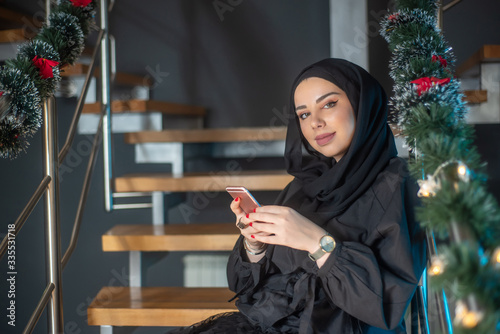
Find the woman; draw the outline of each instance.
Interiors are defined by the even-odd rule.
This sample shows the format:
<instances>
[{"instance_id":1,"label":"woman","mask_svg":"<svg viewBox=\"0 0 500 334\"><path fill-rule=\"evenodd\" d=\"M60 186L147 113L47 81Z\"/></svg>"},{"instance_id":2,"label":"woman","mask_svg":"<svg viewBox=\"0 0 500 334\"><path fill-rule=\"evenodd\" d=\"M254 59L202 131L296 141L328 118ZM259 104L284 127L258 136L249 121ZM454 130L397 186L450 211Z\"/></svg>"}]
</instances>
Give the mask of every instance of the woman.
<instances>
[{"instance_id":1,"label":"woman","mask_svg":"<svg viewBox=\"0 0 500 334\"><path fill-rule=\"evenodd\" d=\"M416 190L402 159L398 158L393 136L387 124L387 98L380 84L362 68L342 59L326 59L303 69L292 86L290 118L287 135L285 157L288 172L296 177L279 196L275 205L259 207L255 212L246 214L241 210L237 198L230 204L242 233L229 259L228 268L229 287L236 295L239 313L219 316L192 328L194 333L406 333L403 317L425 266L424 238L414 219L414 202Z\"/></svg>"}]
</instances>

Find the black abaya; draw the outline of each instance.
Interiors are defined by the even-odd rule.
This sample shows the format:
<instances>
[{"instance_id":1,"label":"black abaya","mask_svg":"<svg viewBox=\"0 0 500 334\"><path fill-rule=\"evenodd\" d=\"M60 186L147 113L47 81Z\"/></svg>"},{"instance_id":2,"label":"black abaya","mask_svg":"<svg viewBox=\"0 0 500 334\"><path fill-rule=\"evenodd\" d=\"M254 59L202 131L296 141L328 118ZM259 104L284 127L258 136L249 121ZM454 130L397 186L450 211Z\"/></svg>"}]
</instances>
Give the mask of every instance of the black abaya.
<instances>
[{"instance_id":1,"label":"black abaya","mask_svg":"<svg viewBox=\"0 0 500 334\"><path fill-rule=\"evenodd\" d=\"M398 158L393 136L387 124L387 97L378 82L360 67L342 59L326 59L304 69L294 82L291 94L290 122L288 126L285 155L288 172L296 177L280 194L275 204L292 208L331 234L338 244L320 270L308 256L307 252L288 247L269 245L265 255L257 264L249 262L242 244L242 237L238 240L230 257L227 268L229 287L234 292L240 314L224 315L191 328L181 333L235 333L236 328L247 328L241 333L406 333L403 316L418 283L425 264L424 238L414 218L416 189L403 160ZM294 92L298 84L309 77L318 77L330 81L346 92L355 113L356 127L349 149L339 162L315 152L302 136L293 101Z\"/></svg>"}]
</instances>

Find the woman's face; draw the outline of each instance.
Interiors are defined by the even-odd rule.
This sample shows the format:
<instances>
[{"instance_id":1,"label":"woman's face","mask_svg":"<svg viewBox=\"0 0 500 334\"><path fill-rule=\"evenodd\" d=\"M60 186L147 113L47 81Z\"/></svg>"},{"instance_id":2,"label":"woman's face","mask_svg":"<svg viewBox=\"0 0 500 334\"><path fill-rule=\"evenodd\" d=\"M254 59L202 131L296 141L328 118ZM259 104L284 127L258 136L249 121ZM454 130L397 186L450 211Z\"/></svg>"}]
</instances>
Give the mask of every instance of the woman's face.
<instances>
[{"instance_id":1,"label":"woman's face","mask_svg":"<svg viewBox=\"0 0 500 334\"><path fill-rule=\"evenodd\" d=\"M294 98L296 115L298 115L301 130L304 137L313 148L325 156L334 158L338 162L344 155L350 146L353 136L355 128L355 120L354 111L348 98L345 92L337 86L329 81L316 77L311 77L302 81L296 88Z\"/></svg>"}]
</instances>

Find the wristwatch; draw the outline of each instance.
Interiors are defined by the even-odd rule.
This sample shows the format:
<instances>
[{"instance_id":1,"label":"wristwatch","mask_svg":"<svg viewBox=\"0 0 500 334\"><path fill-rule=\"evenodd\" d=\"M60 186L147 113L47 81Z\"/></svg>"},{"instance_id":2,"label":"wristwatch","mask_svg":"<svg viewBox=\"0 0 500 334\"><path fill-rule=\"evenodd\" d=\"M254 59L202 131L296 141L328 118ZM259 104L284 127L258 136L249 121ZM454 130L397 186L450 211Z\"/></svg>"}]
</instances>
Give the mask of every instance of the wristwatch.
<instances>
[{"instance_id":1,"label":"wristwatch","mask_svg":"<svg viewBox=\"0 0 500 334\"><path fill-rule=\"evenodd\" d=\"M320 239L319 246L320 246L318 250L313 253L308 253L309 258L313 261L317 261L319 259L324 255L327 253L331 253L335 248L336 247L336 243L334 239L331 235L327 233Z\"/></svg>"}]
</instances>

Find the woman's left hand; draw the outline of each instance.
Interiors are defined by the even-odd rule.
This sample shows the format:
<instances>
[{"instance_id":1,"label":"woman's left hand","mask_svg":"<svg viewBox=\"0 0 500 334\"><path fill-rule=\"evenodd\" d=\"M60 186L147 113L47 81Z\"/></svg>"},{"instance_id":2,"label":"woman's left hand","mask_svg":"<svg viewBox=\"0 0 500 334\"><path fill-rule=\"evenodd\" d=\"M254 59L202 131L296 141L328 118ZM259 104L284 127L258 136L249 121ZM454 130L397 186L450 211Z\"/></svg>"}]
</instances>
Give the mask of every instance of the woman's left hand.
<instances>
[{"instance_id":1,"label":"woman's left hand","mask_svg":"<svg viewBox=\"0 0 500 334\"><path fill-rule=\"evenodd\" d=\"M252 238L263 243L287 246L296 249L307 251L311 253L315 252L318 248L319 241L326 231L294 210L289 207L270 205L257 208L255 212L248 215L248 220L252 221L251 226L256 230L260 232L264 232L271 235L253 235Z\"/></svg>"}]
</instances>

